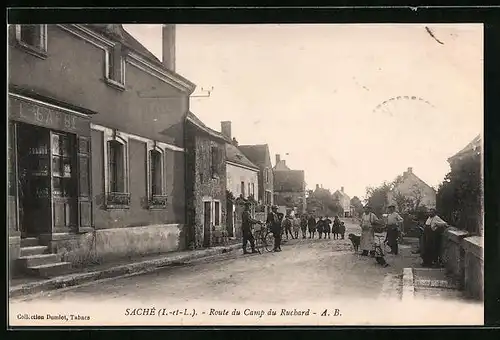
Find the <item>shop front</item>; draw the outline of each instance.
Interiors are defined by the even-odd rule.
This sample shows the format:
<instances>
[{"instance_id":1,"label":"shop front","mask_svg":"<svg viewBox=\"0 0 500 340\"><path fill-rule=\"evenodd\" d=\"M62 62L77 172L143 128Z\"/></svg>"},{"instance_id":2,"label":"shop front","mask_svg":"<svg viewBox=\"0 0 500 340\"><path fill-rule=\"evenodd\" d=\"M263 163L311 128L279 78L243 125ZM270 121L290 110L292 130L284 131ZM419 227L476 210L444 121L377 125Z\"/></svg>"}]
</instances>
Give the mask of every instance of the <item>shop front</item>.
<instances>
[{"instance_id":1,"label":"shop front","mask_svg":"<svg viewBox=\"0 0 500 340\"><path fill-rule=\"evenodd\" d=\"M92 230L92 210L90 148L90 121L88 115L65 107L22 95L9 93L9 191L8 195L9 215L9 237L44 239L50 241L55 234L75 234Z\"/></svg>"}]
</instances>

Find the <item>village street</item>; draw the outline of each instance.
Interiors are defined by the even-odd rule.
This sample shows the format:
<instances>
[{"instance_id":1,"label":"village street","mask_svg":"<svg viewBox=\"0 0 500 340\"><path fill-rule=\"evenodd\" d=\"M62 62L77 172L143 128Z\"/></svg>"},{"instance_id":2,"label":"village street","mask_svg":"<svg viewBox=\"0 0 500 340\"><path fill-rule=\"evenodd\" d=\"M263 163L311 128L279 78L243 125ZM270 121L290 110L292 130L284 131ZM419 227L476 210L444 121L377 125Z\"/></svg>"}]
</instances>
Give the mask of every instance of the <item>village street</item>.
<instances>
[{"instance_id":1,"label":"village street","mask_svg":"<svg viewBox=\"0 0 500 340\"><path fill-rule=\"evenodd\" d=\"M306 239L290 240L283 245L281 253L267 253L251 255L242 255L240 248L226 254L166 268L151 274L123 278L66 290L51 292L36 298L41 300L54 301L78 299L104 301L125 298L162 300L199 301L207 299L221 301L267 303L324 301L342 298L370 299L379 297L382 292L386 277L395 280L402 270L403 257L387 256L387 260L392 266L384 269L376 265L373 258L363 257L354 253L349 240L317 239ZM359 233L358 227L347 220L347 234L352 231ZM400 292L396 289L389 289L396 298Z\"/></svg>"}]
</instances>

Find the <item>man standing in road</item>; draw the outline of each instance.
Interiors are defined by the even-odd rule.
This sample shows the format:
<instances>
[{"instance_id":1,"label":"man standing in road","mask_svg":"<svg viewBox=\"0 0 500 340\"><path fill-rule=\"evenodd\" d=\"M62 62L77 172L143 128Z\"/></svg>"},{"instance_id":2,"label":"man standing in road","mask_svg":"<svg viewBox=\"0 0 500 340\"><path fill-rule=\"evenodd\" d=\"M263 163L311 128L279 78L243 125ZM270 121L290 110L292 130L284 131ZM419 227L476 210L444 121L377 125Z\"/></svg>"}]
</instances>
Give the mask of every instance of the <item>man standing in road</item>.
<instances>
[{"instance_id":1,"label":"man standing in road","mask_svg":"<svg viewBox=\"0 0 500 340\"><path fill-rule=\"evenodd\" d=\"M300 226L302 233L302 238L304 239L306 238L307 228L307 217L304 213L302 216L301 214Z\"/></svg>"},{"instance_id":2,"label":"man standing in road","mask_svg":"<svg viewBox=\"0 0 500 340\"><path fill-rule=\"evenodd\" d=\"M268 226L273 234L274 238L274 249L272 249L276 252L280 252L281 250L280 243L281 245L281 222L278 217L277 213L278 207L274 204L271 209L272 211L268 213L267 219L266 222Z\"/></svg>"},{"instance_id":3,"label":"man standing in road","mask_svg":"<svg viewBox=\"0 0 500 340\"><path fill-rule=\"evenodd\" d=\"M245 202L245 208L242 214L242 223L243 245L243 254L248 254L246 249L248 241L250 242L251 248L251 253L258 253L255 249L255 241L251 231L253 224L260 224L261 222L252 218L250 212L251 202Z\"/></svg>"},{"instance_id":4,"label":"man standing in road","mask_svg":"<svg viewBox=\"0 0 500 340\"><path fill-rule=\"evenodd\" d=\"M386 237L388 245L391 247L391 254L398 255L398 239L400 232L401 226L403 222L403 218L395 211L395 205L388 205L387 228L387 235Z\"/></svg>"},{"instance_id":5,"label":"man standing in road","mask_svg":"<svg viewBox=\"0 0 500 340\"><path fill-rule=\"evenodd\" d=\"M362 228L360 244L363 256L368 256L369 254L373 257L375 256L374 245L374 226L381 224L379 219L372 211L370 206L366 205L364 208L364 212L361 219L361 230Z\"/></svg>"}]
</instances>

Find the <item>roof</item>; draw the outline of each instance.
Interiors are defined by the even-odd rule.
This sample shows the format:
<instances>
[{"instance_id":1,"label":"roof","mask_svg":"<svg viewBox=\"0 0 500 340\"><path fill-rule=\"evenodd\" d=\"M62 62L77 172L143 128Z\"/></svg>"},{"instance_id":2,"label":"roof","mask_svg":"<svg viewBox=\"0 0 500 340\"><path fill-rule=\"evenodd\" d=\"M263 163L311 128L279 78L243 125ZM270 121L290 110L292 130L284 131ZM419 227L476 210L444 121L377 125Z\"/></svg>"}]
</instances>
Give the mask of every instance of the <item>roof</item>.
<instances>
[{"instance_id":1,"label":"roof","mask_svg":"<svg viewBox=\"0 0 500 340\"><path fill-rule=\"evenodd\" d=\"M400 175L400 183L404 182L407 179L411 176L412 177L416 179L417 181L418 182L423 185L426 186L434 191L435 191L435 189L417 176L413 171L411 172L405 171L401 177ZM393 190L397 189L399 185L399 183L398 183Z\"/></svg>"},{"instance_id":2,"label":"roof","mask_svg":"<svg viewBox=\"0 0 500 340\"><path fill-rule=\"evenodd\" d=\"M239 148L234 145L230 143L226 143L226 161L228 161L241 165L255 169L257 171L259 171L259 167L257 166L248 159L239 149Z\"/></svg>"},{"instance_id":3,"label":"roof","mask_svg":"<svg viewBox=\"0 0 500 340\"><path fill-rule=\"evenodd\" d=\"M120 41L124 45L132 50L146 59L150 62L163 69L176 74L176 76L180 78L184 81L194 86L189 80L181 76L174 71L167 69L160 59L159 59L150 51L130 34L125 30L121 24L85 24L84 26L93 30L111 39Z\"/></svg>"},{"instance_id":4,"label":"roof","mask_svg":"<svg viewBox=\"0 0 500 340\"><path fill-rule=\"evenodd\" d=\"M277 171L291 171L291 169L286 165L286 161L284 160L280 160L275 166L273 169Z\"/></svg>"},{"instance_id":5,"label":"roof","mask_svg":"<svg viewBox=\"0 0 500 340\"><path fill-rule=\"evenodd\" d=\"M188 112L186 116L186 121L190 123L199 130L208 134L213 137L221 140L227 143L230 142L223 134L212 129L207 126L195 115L191 112Z\"/></svg>"},{"instance_id":6,"label":"roof","mask_svg":"<svg viewBox=\"0 0 500 340\"><path fill-rule=\"evenodd\" d=\"M480 150L482 146L482 140L481 135L478 135L468 144L461 150L457 153L449 158L448 157L448 162L452 161L457 158L466 154L468 154L477 150L478 149Z\"/></svg>"},{"instance_id":7,"label":"roof","mask_svg":"<svg viewBox=\"0 0 500 340\"><path fill-rule=\"evenodd\" d=\"M274 191L277 192L283 191L292 192L303 192L305 189L305 174L303 170L275 170L273 173Z\"/></svg>"},{"instance_id":8,"label":"roof","mask_svg":"<svg viewBox=\"0 0 500 340\"><path fill-rule=\"evenodd\" d=\"M143 45L125 30L121 24L112 25L104 24L86 24L85 26L107 37L117 40L117 39L126 46L132 49L139 54L146 58L151 62L159 66L164 67L163 63L152 53Z\"/></svg>"},{"instance_id":9,"label":"roof","mask_svg":"<svg viewBox=\"0 0 500 340\"><path fill-rule=\"evenodd\" d=\"M266 166L268 159L270 163L269 154L269 149L267 144L261 144L259 145L242 145L238 146L239 150L252 162L257 165Z\"/></svg>"},{"instance_id":10,"label":"roof","mask_svg":"<svg viewBox=\"0 0 500 340\"><path fill-rule=\"evenodd\" d=\"M340 190L336 190L333 195L339 195L344 197L350 199L350 196Z\"/></svg>"}]
</instances>

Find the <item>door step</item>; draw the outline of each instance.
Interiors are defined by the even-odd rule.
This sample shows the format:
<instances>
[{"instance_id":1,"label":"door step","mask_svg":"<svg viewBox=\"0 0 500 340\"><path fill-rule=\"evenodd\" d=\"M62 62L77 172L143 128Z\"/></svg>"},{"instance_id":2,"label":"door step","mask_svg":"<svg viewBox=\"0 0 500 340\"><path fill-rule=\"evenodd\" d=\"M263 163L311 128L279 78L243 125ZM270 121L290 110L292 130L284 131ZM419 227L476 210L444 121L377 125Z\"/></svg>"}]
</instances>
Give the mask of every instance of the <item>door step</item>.
<instances>
[{"instance_id":1,"label":"door step","mask_svg":"<svg viewBox=\"0 0 500 340\"><path fill-rule=\"evenodd\" d=\"M49 253L50 254L46 254L32 255L19 257L18 260L21 266L25 267L23 268L53 263L57 263L61 261L61 256L57 254L53 254Z\"/></svg>"},{"instance_id":2,"label":"door step","mask_svg":"<svg viewBox=\"0 0 500 340\"><path fill-rule=\"evenodd\" d=\"M23 247L39 246L39 242L38 238L32 237L28 238L22 238L21 241L20 246Z\"/></svg>"},{"instance_id":3,"label":"door step","mask_svg":"<svg viewBox=\"0 0 500 340\"><path fill-rule=\"evenodd\" d=\"M71 268L71 262L60 262L58 263L53 263L27 267L28 274L39 277L48 278L62 275L68 272Z\"/></svg>"},{"instance_id":4,"label":"door step","mask_svg":"<svg viewBox=\"0 0 500 340\"><path fill-rule=\"evenodd\" d=\"M48 249L48 247L46 246L31 246L27 247L21 247L20 250L20 256L23 257L33 255L38 255L46 253L46 252Z\"/></svg>"}]
</instances>

